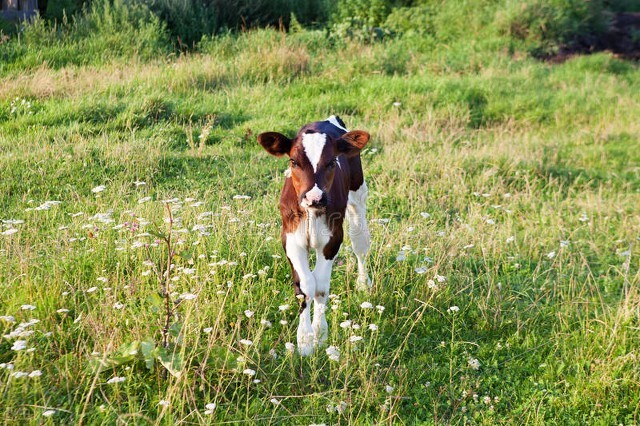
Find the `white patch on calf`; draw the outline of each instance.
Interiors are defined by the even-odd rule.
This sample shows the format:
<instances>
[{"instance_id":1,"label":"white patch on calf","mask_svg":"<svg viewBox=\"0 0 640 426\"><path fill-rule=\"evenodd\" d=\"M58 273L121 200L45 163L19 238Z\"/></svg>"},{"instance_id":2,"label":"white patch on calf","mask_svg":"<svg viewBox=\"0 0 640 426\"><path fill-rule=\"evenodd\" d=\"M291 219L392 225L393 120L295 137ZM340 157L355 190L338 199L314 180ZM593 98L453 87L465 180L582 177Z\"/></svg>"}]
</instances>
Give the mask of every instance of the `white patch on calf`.
<instances>
[{"instance_id":1,"label":"white patch on calf","mask_svg":"<svg viewBox=\"0 0 640 426\"><path fill-rule=\"evenodd\" d=\"M326 121L330 122L331 124L340 129L345 131L346 132L348 131L345 127L340 124L335 115L331 115Z\"/></svg>"},{"instance_id":2,"label":"white patch on calf","mask_svg":"<svg viewBox=\"0 0 640 426\"><path fill-rule=\"evenodd\" d=\"M329 293L329 285L333 260L325 259L322 252L332 235L330 229L328 228L325 215L317 216L310 212L306 218L302 219L298 227L294 232L286 234L285 252L300 279L300 289L305 295L306 306L300 315L300 320L297 332L297 340L299 353L304 356L313 353L314 345L322 344L326 340L327 332L327 324L325 316L326 304L326 299ZM310 248L316 248L316 265L312 273L309 265L308 256ZM311 303L315 300L314 306L313 325L311 321Z\"/></svg>"},{"instance_id":3,"label":"white patch on calf","mask_svg":"<svg viewBox=\"0 0 640 426\"><path fill-rule=\"evenodd\" d=\"M317 168L326 142L326 134L322 133L305 133L302 137L302 144L306 155L313 167L314 173L317 172Z\"/></svg>"}]
</instances>

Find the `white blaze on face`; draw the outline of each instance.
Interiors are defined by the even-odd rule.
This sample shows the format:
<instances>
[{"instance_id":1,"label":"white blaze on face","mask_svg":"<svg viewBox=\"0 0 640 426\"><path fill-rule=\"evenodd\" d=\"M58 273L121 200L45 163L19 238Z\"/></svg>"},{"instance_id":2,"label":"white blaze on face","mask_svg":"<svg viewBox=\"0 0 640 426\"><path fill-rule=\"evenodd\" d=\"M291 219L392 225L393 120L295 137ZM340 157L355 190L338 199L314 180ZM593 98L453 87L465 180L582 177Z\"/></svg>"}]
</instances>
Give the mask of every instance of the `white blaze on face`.
<instances>
[{"instance_id":1,"label":"white blaze on face","mask_svg":"<svg viewBox=\"0 0 640 426\"><path fill-rule=\"evenodd\" d=\"M313 167L314 173L317 172L317 168L326 142L326 134L322 133L304 133L302 139L302 144L306 155Z\"/></svg>"},{"instance_id":2,"label":"white blaze on face","mask_svg":"<svg viewBox=\"0 0 640 426\"><path fill-rule=\"evenodd\" d=\"M348 131L345 127L340 124L335 115L331 115L326 121L328 121L333 125L338 128L345 131L346 132Z\"/></svg>"}]
</instances>

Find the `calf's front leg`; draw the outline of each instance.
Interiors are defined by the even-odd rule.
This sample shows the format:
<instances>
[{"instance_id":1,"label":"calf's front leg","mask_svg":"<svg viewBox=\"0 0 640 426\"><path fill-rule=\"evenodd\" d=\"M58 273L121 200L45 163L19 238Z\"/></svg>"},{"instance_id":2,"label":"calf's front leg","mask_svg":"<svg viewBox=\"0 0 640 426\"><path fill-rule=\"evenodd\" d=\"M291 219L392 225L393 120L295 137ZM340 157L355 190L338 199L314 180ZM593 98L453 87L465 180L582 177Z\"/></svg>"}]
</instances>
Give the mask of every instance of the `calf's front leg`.
<instances>
[{"instance_id":1,"label":"calf's front leg","mask_svg":"<svg viewBox=\"0 0 640 426\"><path fill-rule=\"evenodd\" d=\"M328 296L330 292L330 279L333 263L333 259L326 259L321 250L316 250L316 265L313 272L313 275L316 281L316 287L314 301L314 311L312 327L314 334L314 343L318 345L323 345L327 338L328 327L325 314Z\"/></svg>"},{"instance_id":2,"label":"calf's front leg","mask_svg":"<svg viewBox=\"0 0 640 426\"><path fill-rule=\"evenodd\" d=\"M312 355L314 346L314 331L311 324L310 307L311 301L316 292L316 280L309 267L308 254L308 249L297 242L294 234L286 234L285 251L292 268L292 274L294 281L294 288L296 292L296 296L301 298L301 304L299 324L297 332L297 339L298 351L302 356Z\"/></svg>"}]
</instances>

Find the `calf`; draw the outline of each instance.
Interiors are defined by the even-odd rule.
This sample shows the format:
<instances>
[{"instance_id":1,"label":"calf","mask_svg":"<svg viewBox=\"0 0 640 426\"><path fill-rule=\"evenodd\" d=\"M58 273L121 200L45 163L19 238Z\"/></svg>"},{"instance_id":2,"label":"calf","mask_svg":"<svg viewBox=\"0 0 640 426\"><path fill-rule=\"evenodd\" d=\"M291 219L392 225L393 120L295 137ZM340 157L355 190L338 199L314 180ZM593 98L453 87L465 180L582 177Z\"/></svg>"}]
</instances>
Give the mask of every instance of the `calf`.
<instances>
[{"instance_id":1,"label":"calf","mask_svg":"<svg viewBox=\"0 0 640 426\"><path fill-rule=\"evenodd\" d=\"M327 337L326 304L330 289L330 279L333 263L343 240L343 221L346 213L349 223L349 234L358 264L358 289L367 289L372 286L365 267L365 259L370 246L370 236L366 219L366 200L368 191L364 178L359 151L369 142L370 135L366 132L357 130L348 132L339 116L332 116L326 120L310 123L301 128L293 140L277 132L261 133L257 139L267 152L278 157L287 154L290 162L280 200L280 210L283 224L282 243L291 267L295 294L301 300L300 317L297 335L298 350L301 355L310 355L316 345L322 345ZM316 267L311 271L308 258L310 248L316 250ZM315 302L312 323L310 312L312 297Z\"/></svg>"}]
</instances>

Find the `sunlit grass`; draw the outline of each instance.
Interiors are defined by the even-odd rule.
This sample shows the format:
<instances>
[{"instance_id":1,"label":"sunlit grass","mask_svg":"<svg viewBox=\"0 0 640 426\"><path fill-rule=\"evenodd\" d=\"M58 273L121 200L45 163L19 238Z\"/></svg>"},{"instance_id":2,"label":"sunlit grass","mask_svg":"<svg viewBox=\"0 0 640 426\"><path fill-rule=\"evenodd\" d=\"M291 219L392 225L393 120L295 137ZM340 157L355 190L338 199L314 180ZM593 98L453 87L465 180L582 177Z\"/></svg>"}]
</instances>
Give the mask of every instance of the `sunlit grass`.
<instances>
[{"instance_id":1,"label":"sunlit grass","mask_svg":"<svg viewBox=\"0 0 640 426\"><path fill-rule=\"evenodd\" d=\"M0 342L0 418L3 423L196 423L247 422L263 424L411 423L570 423L635 424L640 416L638 357L640 298L638 291L639 183L637 67L602 53L552 66L498 52L478 53L479 66L453 69L450 63L460 52L411 51L406 66L392 69L387 49L410 52L411 43L395 39L386 44L331 46L317 33L286 35L265 31L209 41L202 53L156 61L116 60L102 67L83 66L9 73L0 84L0 328L5 336ZM293 351L298 310L281 244L277 201L286 163L266 156L255 142L255 133L273 130L291 133L305 122L340 114L350 128L367 129L374 137L362 156L370 191L368 214L373 242L369 260L374 287L371 293L355 292L357 269L348 240L340 252L332 278L328 346L303 359ZM159 343L165 318L159 290L166 248L158 236L167 230L165 205L172 209L177 253L171 286L174 311L169 352L183 364L169 375L157 360L149 370L142 353L122 353L135 342ZM98 361L113 361L108 368L96 369Z\"/></svg>"}]
</instances>

